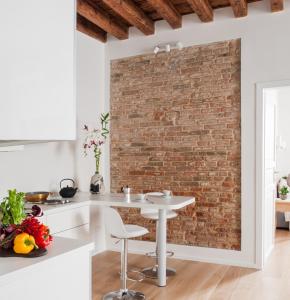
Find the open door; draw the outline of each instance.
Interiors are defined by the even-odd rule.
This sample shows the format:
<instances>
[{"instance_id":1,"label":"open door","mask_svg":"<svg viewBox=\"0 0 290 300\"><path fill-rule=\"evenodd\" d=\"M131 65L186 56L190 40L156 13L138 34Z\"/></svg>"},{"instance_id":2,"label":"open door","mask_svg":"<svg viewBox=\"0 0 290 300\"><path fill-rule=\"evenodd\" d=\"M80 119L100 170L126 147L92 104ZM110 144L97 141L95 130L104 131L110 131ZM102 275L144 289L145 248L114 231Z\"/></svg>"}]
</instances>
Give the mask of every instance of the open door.
<instances>
[{"instance_id":1,"label":"open door","mask_svg":"<svg viewBox=\"0 0 290 300\"><path fill-rule=\"evenodd\" d=\"M290 80L283 80L257 84L256 95L257 104L256 107L256 264L257 268L262 269L274 246L276 221L275 215L276 187L276 143L277 127L276 123L277 115L277 108L279 93L279 88L290 87Z\"/></svg>"},{"instance_id":2,"label":"open door","mask_svg":"<svg viewBox=\"0 0 290 300\"><path fill-rule=\"evenodd\" d=\"M264 134L265 141L264 148L265 146L264 159L265 172L264 181L264 211L265 221L263 231L264 229L264 237L263 253L264 261L266 261L274 246L275 232L275 210L276 188L276 180L275 176L276 164L276 124L277 92L273 89L264 89L264 104L265 102L264 120L265 136Z\"/></svg>"}]
</instances>

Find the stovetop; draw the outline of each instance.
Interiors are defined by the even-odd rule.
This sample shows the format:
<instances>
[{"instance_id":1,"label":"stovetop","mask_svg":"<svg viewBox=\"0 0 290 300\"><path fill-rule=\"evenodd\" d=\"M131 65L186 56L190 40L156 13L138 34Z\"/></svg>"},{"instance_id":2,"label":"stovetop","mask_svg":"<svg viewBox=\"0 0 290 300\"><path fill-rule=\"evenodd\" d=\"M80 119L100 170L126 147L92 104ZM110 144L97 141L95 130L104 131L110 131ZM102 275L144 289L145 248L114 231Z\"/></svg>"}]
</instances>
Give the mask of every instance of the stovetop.
<instances>
[{"instance_id":1,"label":"stovetop","mask_svg":"<svg viewBox=\"0 0 290 300\"><path fill-rule=\"evenodd\" d=\"M46 200L41 203L43 204L50 205L54 205L67 204L71 202L71 199L48 199L50 200Z\"/></svg>"}]
</instances>

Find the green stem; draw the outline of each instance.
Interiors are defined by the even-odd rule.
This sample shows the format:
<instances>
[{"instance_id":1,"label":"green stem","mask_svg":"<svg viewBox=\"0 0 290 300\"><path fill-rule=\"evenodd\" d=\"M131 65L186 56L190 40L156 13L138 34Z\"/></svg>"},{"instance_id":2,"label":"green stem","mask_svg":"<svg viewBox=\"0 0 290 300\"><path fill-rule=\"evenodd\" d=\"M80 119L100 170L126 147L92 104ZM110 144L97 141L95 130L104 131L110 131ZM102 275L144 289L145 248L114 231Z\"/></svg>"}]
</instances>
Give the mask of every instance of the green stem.
<instances>
[{"instance_id":1,"label":"green stem","mask_svg":"<svg viewBox=\"0 0 290 300\"><path fill-rule=\"evenodd\" d=\"M100 164L101 150L97 147L96 146L94 150L96 162L96 174L99 174Z\"/></svg>"},{"instance_id":2,"label":"green stem","mask_svg":"<svg viewBox=\"0 0 290 300\"><path fill-rule=\"evenodd\" d=\"M29 239L25 240L25 245L29 246L32 245L33 245L35 249L39 249L39 248L36 244L36 243Z\"/></svg>"}]
</instances>

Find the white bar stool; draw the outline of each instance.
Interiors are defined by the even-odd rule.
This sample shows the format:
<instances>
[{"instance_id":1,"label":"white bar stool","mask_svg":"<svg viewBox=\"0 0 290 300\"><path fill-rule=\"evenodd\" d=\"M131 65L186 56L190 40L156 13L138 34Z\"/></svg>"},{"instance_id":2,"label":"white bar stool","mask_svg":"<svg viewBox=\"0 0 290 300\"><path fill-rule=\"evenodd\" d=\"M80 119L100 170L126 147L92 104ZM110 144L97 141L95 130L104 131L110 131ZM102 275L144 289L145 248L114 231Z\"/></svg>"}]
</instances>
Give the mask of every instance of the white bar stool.
<instances>
[{"instance_id":1,"label":"white bar stool","mask_svg":"<svg viewBox=\"0 0 290 300\"><path fill-rule=\"evenodd\" d=\"M110 292L103 297L103 300L120 300L118 299L127 300L132 300L130 299L139 300L144 300L146 296L142 293L127 289L127 267L128 245L128 239L142 236L148 233L148 231L146 228L136 225L125 225L123 222L121 217L118 212L114 209L109 207L104 207L104 213L105 225L106 229L112 236L122 240L121 263L121 289L118 291Z\"/></svg>"},{"instance_id":2,"label":"white bar stool","mask_svg":"<svg viewBox=\"0 0 290 300\"><path fill-rule=\"evenodd\" d=\"M159 217L158 210L155 209L141 208L141 214L144 218L157 221L156 222L156 248L155 252L148 253L145 255L150 256L155 256L156 258L156 262L154 266L145 268L142 271L145 277L155 279L159 278L158 277L158 254L157 256L158 250L158 223ZM177 213L172 210L167 210L166 213L166 219L171 219L177 217ZM172 276L176 274L176 270L171 268L167 268L166 271L166 276ZM160 197L164 196L164 194L159 192L150 192L152 193L148 193L145 195L152 196L156 196ZM174 252L167 251L167 257L172 257L174 254Z\"/></svg>"}]
</instances>

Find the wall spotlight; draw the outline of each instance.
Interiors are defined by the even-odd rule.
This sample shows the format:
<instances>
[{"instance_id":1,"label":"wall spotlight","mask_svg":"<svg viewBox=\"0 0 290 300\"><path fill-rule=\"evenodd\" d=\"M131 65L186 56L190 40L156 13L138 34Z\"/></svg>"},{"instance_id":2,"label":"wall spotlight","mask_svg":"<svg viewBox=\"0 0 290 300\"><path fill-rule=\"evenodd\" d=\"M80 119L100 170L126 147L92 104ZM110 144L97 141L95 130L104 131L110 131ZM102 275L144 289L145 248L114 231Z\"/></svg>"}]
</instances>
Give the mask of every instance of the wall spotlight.
<instances>
[{"instance_id":1,"label":"wall spotlight","mask_svg":"<svg viewBox=\"0 0 290 300\"><path fill-rule=\"evenodd\" d=\"M176 44L176 48L180 50L184 49L183 48L183 44L181 42L177 42Z\"/></svg>"},{"instance_id":2,"label":"wall spotlight","mask_svg":"<svg viewBox=\"0 0 290 300\"><path fill-rule=\"evenodd\" d=\"M155 46L154 50L153 51L155 55L159 53L160 52L165 52L169 53L172 49L177 49L182 50L183 48L183 44L181 42L177 42L175 43L163 44Z\"/></svg>"},{"instance_id":3,"label":"wall spotlight","mask_svg":"<svg viewBox=\"0 0 290 300\"><path fill-rule=\"evenodd\" d=\"M160 49L157 45L154 49L154 54L157 54L159 51Z\"/></svg>"}]
</instances>

